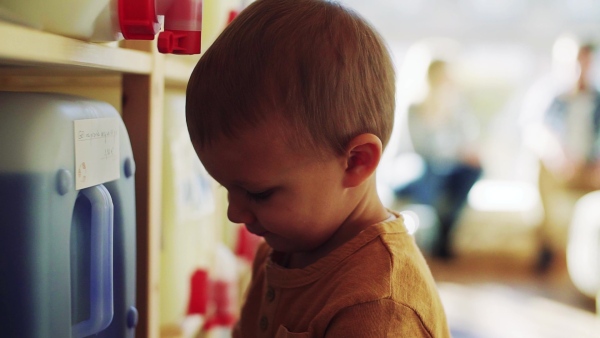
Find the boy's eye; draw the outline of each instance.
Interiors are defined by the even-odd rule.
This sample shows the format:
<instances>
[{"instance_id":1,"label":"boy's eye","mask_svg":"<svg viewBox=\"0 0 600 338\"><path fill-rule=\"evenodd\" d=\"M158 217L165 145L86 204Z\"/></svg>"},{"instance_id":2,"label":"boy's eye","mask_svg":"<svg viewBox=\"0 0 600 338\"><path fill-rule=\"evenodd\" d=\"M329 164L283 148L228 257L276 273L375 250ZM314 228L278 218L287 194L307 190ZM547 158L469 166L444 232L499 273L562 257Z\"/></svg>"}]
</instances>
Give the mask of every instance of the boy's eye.
<instances>
[{"instance_id":1,"label":"boy's eye","mask_svg":"<svg viewBox=\"0 0 600 338\"><path fill-rule=\"evenodd\" d=\"M273 190L267 190L265 191L257 193L247 192L246 193L247 197L251 200L253 201L257 201L258 202L267 200L272 194L273 192Z\"/></svg>"}]
</instances>

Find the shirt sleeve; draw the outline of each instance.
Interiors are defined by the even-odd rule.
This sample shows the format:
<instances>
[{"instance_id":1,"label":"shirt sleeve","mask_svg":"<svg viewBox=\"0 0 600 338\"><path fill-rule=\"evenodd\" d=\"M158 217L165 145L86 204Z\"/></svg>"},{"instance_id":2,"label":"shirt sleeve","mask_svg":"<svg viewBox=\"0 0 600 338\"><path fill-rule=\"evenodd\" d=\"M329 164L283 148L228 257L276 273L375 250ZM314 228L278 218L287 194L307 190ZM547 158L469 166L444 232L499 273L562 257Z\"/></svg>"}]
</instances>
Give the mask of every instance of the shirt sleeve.
<instances>
[{"instance_id":1,"label":"shirt sleeve","mask_svg":"<svg viewBox=\"0 0 600 338\"><path fill-rule=\"evenodd\" d=\"M359 304L346 308L341 311L333 318L328 327L325 337L331 338L340 337L366 338L395 337L409 337L414 338L423 337L432 338L433 336L424 325L421 319L415 311L405 305L397 303L389 299L383 299L375 301Z\"/></svg>"}]
</instances>

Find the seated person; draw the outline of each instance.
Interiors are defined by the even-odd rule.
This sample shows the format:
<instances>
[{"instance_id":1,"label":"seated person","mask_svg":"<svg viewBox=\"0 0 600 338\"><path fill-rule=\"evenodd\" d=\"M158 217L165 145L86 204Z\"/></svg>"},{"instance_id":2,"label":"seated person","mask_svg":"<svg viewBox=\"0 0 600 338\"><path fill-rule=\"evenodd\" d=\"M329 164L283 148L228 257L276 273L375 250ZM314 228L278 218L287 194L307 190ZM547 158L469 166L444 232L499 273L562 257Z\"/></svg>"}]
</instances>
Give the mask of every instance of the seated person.
<instances>
[{"instance_id":1,"label":"seated person","mask_svg":"<svg viewBox=\"0 0 600 338\"><path fill-rule=\"evenodd\" d=\"M448 74L446 61L434 60L428 68L427 75L429 90L423 101L410 106L408 113L408 127L414 151L422 158L424 165L422 175L408 184L395 189L395 193L398 198L407 198L412 203L424 204L433 207L437 214L440 223L438 235L434 240L433 255L443 258L452 257L450 235L465 204L469 191L480 176L482 172L474 143L477 137L478 125L462 101L457 89Z\"/></svg>"}]
</instances>

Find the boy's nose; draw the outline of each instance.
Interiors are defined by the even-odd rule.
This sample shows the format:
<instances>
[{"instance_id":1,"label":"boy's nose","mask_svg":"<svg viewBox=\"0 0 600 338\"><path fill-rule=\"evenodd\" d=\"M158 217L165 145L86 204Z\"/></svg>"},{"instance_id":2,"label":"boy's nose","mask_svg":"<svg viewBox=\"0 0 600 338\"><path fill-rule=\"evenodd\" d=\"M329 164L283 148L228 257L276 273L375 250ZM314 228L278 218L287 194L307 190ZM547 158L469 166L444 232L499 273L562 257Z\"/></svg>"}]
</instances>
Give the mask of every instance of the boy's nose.
<instances>
[{"instance_id":1,"label":"boy's nose","mask_svg":"<svg viewBox=\"0 0 600 338\"><path fill-rule=\"evenodd\" d=\"M253 214L249 209L245 207L245 203L238 198L234 198L231 194L228 194L228 202L227 216L230 221L234 223L245 224L250 224L254 223L255 219Z\"/></svg>"}]
</instances>

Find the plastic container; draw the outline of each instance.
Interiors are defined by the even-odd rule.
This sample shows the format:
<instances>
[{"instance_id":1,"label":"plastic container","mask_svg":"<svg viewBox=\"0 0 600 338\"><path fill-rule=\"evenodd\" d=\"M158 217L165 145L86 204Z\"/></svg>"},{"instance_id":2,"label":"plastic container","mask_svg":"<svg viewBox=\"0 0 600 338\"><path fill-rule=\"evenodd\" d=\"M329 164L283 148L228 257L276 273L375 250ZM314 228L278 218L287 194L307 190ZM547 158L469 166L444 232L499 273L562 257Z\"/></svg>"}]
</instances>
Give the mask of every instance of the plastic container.
<instances>
[{"instance_id":1,"label":"plastic container","mask_svg":"<svg viewBox=\"0 0 600 338\"><path fill-rule=\"evenodd\" d=\"M114 41L122 39L147 40L153 40L159 33L158 42L159 51L163 53L186 54L199 54L202 22L202 0L196 0L33 0L29 1L17 0L3 0L0 6L1 13L12 21L20 22L30 26L50 32L80 39L99 42ZM162 24L164 24L164 30L159 34ZM67 18L64 13L69 13Z\"/></svg>"},{"instance_id":2,"label":"plastic container","mask_svg":"<svg viewBox=\"0 0 600 338\"><path fill-rule=\"evenodd\" d=\"M30 338L53 337L77 338L92 335L99 337L133 337L137 318L135 303L135 227L134 161L127 132L115 109L109 104L73 96L53 94L0 92L0 214L3 223L0 229L0 273L2 280L0 291L0 331L2 336ZM76 179L74 120L117 118L119 134L118 163L120 178L78 190L74 189Z\"/></svg>"}]
</instances>

